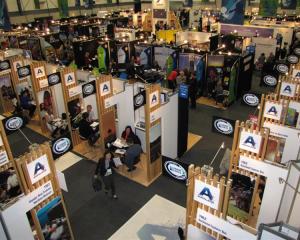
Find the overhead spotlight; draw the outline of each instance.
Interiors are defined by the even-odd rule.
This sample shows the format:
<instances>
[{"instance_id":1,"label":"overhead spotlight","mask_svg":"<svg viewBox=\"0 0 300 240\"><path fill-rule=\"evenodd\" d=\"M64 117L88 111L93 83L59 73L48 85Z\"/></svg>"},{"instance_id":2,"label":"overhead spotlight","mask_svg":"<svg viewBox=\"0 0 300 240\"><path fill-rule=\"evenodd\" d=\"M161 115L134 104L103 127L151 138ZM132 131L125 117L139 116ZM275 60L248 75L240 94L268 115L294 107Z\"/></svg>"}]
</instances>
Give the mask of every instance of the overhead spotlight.
<instances>
[{"instance_id":1,"label":"overhead spotlight","mask_svg":"<svg viewBox=\"0 0 300 240\"><path fill-rule=\"evenodd\" d=\"M227 46L224 44L222 44L222 48L225 48Z\"/></svg>"}]
</instances>

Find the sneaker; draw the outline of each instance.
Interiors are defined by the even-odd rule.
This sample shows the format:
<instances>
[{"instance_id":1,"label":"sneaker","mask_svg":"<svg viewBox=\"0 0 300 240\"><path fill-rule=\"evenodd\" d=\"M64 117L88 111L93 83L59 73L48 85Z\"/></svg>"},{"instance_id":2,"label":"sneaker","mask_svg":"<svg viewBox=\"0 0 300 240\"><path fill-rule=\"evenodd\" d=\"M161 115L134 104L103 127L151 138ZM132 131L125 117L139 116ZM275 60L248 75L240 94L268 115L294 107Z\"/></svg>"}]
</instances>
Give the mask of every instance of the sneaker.
<instances>
[{"instance_id":1,"label":"sneaker","mask_svg":"<svg viewBox=\"0 0 300 240\"><path fill-rule=\"evenodd\" d=\"M113 197L113 199L118 199L117 195L115 194L111 197Z\"/></svg>"}]
</instances>

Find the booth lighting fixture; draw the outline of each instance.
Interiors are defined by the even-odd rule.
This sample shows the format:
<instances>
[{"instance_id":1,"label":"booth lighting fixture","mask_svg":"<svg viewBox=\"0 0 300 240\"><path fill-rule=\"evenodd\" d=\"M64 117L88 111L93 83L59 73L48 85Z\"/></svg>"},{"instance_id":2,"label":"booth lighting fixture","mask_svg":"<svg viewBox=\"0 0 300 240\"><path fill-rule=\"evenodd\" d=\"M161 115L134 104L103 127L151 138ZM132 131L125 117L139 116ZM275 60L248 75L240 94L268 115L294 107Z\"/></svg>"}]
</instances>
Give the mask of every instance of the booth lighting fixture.
<instances>
[{"instance_id":1,"label":"booth lighting fixture","mask_svg":"<svg viewBox=\"0 0 300 240\"><path fill-rule=\"evenodd\" d=\"M108 41L109 40L108 37L105 37L105 41Z\"/></svg>"},{"instance_id":2,"label":"booth lighting fixture","mask_svg":"<svg viewBox=\"0 0 300 240\"><path fill-rule=\"evenodd\" d=\"M234 33L237 33L237 30L234 29Z\"/></svg>"},{"instance_id":3,"label":"booth lighting fixture","mask_svg":"<svg viewBox=\"0 0 300 240\"><path fill-rule=\"evenodd\" d=\"M220 52L219 50L219 54L222 54L221 50Z\"/></svg>"},{"instance_id":4,"label":"booth lighting fixture","mask_svg":"<svg viewBox=\"0 0 300 240\"><path fill-rule=\"evenodd\" d=\"M285 74L286 75L288 75L287 71Z\"/></svg>"},{"instance_id":5,"label":"booth lighting fixture","mask_svg":"<svg viewBox=\"0 0 300 240\"><path fill-rule=\"evenodd\" d=\"M230 52L228 52L228 55L231 56L233 54Z\"/></svg>"},{"instance_id":6,"label":"booth lighting fixture","mask_svg":"<svg viewBox=\"0 0 300 240\"><path fill-rule=\"evenodd\" d=\"M225 48L227 46L224 44L222 44L222 48Z\"/></svg>"},{"instance_id":7,"label":"booth lighting fixture","mask_svg":"<svg viewBox=\"0 0 300 240\"><path fill-rule=\"evenodd\" d=\"M40 30L36 27L35 30L36 31Z\"/></svg>"},{"instance_id":8,"label":"booth lighting fixture","mask_svg":"<svg viewBox=\"0 0 300 240\"><path fill-rule=\"evenodd\" d=\"M186 40L184 40L184 44L187 44L189 42Z\"/></svg>"},{"instance_id":9,"label":"booth lighting fixture","mask_svg":"<svg viewBox=\"0 0 300 240\"><path fill-rule=\"evenodd\" d=\"M144 43L147 43L147 40L145 40Z\"/></svg>"},{"instance_id":10,"label":"booth lighting fixture","mask_svg":"<svg viewBox=\"0 0 300 240\"><path fill-rule=\"evenodd\" d=\"M163 38L161 38L160 41L163 42Z\"/></svg>"},{"instance_id":11,"label":"booth lighting fixture","mask_svg":"<svg viewBox=\"0 0 300 240\"><path fill-rule=\"evenodd\" d=\"M127 41L124 39L126 38L122 39L123 42Z\"/></svg>"},{"instance_id":12,"label":"booth lighting fixture","mask_svg":"<svg viewBox=\"0 0 300 240\"><path fill-rule=\"evenodd\" d=\"M141 37L140 35L140 39L143 39L144 38L143 34Z\"/></svg>"},{"instance_id":13,"label":"booth lighting fixture","mask_svg":"<svg viewBox=\"0 0 300 240\"><path fill-rule=\"evenodd\" d=\"M26 27L23 29L26 31L29 29Z\"/></svg>"}]
</instances>

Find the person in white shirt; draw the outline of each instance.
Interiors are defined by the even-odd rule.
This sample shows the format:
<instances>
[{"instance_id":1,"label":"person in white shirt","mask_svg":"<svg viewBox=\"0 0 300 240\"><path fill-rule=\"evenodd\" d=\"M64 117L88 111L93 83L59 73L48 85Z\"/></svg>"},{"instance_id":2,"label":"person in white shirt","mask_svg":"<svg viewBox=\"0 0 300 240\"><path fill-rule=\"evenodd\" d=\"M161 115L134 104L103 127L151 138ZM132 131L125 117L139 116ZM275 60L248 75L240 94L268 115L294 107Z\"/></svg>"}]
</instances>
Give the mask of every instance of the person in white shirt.
<instances>
[{"instance_id":1,"label":"person in white shirt","mask_svg":"<svg viewBox=\"0 0 300 240\"><path fill-rule=\"evenodd\" d=\"M93 122L96 120L94 112L92 109L92 106L91 105L87 105L87 113L89 114L88 118L88 122L92 123Z\"/></svg>"}]
</instances>

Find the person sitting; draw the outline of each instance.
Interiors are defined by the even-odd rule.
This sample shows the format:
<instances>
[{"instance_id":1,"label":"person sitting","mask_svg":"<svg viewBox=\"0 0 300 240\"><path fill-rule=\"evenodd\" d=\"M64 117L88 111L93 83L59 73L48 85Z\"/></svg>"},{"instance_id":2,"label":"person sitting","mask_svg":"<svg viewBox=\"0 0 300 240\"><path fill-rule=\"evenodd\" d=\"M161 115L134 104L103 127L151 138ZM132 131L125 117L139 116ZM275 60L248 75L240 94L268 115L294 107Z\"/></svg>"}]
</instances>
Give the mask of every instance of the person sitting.
<instances>
[{"instance_id":1,"label":"person sitting","mask_svg":"<svg viewBox=\"0 0 300 240\"><path fill-rule=\"evenodd\" d=\"M134 134L132 129L131 126L127 126L124 131L123 131L121 136L127 143L131 140L132 140L134 144L138 144L141 145L141 142L137 135Z\"/></svg>"},{"instance_id":2,"label":"person sitting","mask_svg":"<svg viewBox=\"0 0 300 240\"><path fill-rule=\"evenodd\" d=\"M87 113L89 114L88 118L88 122L92 123L93 122L96 120L94 112L92 109L92 106L91 105L87 105Z\"/></svg>"},{"instance_id":3,"label":"person sitting","mask_svg":"<svg viewBox=\"0 0 300 240\"><path fill-rule=\"evenodd\" d=\"M40 106L40 112L42 120L45 121L47 129L52 133L54 132L56 128L50 123L54 120L54 116L51 108L50 107L47 111L45 108L44 103L41 103Z\"/></svg>"},{"instance_id":4,"label":"person sitting","mask_svg":"<svg viewBox=\"0 0 300 240\"><path fill-rule=\"evenodd\" d=\"M130 139L128 142L129 146L130 145L128 149L126 151L124 159L124 163L128 168L128 170L126 171L130 172L136 169L136 168L134 165L138 163L140 160L140 154L143 152L141 147L140 144L136 144Z\"/></svg>"},{"instance_id":5,"label":"person sitting","mask_svg":"<svg viewBox=\"0 0 300 240\"><path fill-rule=\"evenodd\" d=\"M60 135L61 136L67 133L68 132L68 128L67 115L66 113L62 113L61 117L61 121L59 126L56 127L52 133L52 136L54 139L59 131Z\"/></svg>"},{"instance_id":6,"label":"person sitting","mask_svg":"<svg viewBox=\"0 0 300 240\"><path fill-rule=\"evenodd\" d=\"M111 131L113 130L109 129L107 133L107 136L104 141L105 143L105 148L113 150L112 148L113 148L112 144L116 139L116 134Z\"/></svg>"},{"instance_id":7,"label":"person sitting","mask_svg":"<svg viewBox=\"0 0 300 240\"><path fill-rule=\"evenodd\" d=\"M80 136L88 140L88 141L90 145L94 145L99 138L100 136L98 131L94 131L92 127L91 128L89 121L88 123L88 118L89 114L86 112L82 114L82 118L79 123L79 132Z\"/></svg>"},{"instance_id":8,"label":"person sitting","mask_svg":"<svg viewBox=\"0 0 300 240\"><path fill-rule=\"evenodd\" d=\"M35 105L31 103L32 99L30 97L28 93L28 91L24 91L21 93L20 100L20 106L24 109L28 110L29 112L29 116L32 118L34 114L36 107Z\"/></svg>"}]
</instances>

